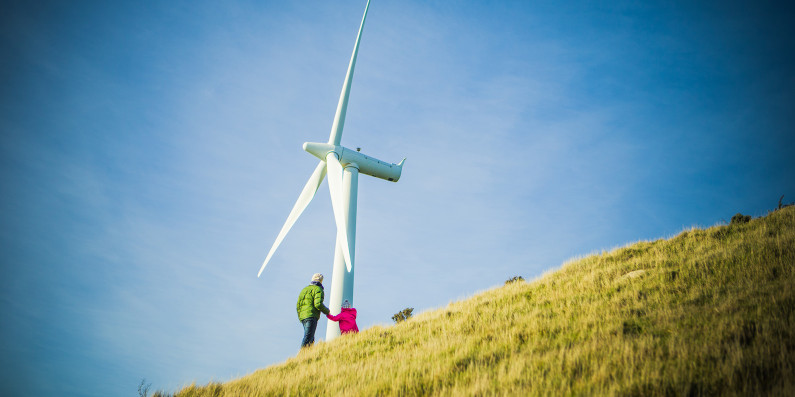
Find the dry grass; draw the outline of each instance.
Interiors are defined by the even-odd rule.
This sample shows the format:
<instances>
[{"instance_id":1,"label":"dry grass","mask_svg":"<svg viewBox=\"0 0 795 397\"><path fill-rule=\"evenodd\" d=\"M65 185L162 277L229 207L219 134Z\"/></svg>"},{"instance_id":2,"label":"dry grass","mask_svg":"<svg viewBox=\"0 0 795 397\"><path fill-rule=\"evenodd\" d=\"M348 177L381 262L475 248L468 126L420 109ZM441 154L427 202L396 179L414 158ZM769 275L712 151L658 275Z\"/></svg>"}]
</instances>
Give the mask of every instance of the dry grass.
<instances>
[{"instance_id":1,"label":"dry grass","mask_svg":"<svg viewBox=\"0 0 795 397\"><path fill-rule=\"evenodd\" d=\"M671 239L639 243L567 263L561 269L529 283L512 283L386 328L376 327L326 343L319 343L285 362L226 383L186 387L177 396L307 395L673 395L793 395L795 379L795 207L788 207L744 224L688 230Z\"/></svg>"}]
</instances>

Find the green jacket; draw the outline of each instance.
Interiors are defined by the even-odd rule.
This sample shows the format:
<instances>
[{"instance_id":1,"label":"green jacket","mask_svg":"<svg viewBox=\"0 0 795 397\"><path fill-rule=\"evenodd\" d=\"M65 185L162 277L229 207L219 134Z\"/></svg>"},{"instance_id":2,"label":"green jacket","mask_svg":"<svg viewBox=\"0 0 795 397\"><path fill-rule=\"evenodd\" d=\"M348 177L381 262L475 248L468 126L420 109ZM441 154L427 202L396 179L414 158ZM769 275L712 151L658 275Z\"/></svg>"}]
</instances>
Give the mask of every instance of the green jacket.
<instances>
[{"instance_id":1,"label":"green jacket","mask_svg":"<svg viewBox=\"0 0 795 397\"><path fill-rule=\"evenodd\" d=\"M311 284L301 291L299 295L296 308L297 310L299 321L312 317L319 318L321 312L328 315L329 309L323 304L324 296L324 291L321 285Z\"/></svg>"}]
</instances>

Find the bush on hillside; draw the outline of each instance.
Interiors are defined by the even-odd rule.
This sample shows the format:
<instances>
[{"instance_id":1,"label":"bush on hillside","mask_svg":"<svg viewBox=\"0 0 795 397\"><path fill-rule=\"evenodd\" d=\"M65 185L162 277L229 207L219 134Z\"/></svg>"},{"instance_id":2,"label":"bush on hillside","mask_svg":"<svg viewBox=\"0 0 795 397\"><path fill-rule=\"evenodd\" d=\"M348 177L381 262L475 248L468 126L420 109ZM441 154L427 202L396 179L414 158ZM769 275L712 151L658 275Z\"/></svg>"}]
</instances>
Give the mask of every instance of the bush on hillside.
<instances>
[{"instance_id":1,"label":"bush on hillside","mask_svg":"<svg viewBox=\"0 0 795 397\"><path fill-rule=\"evenodd\" d=\"M740 213L737 213L732 217L730 221L730 225L733 225L746 223L750 221L752 216L748 215L744 215Z\"/></svg>"},{"instance_id":2,"label":"bush on hillside","mask_svg":"<svg viewBox=\"0 0 795 397\"><path fill-rule=\"evenodd\" d=\"M779 200L777 209L779 210L786 207L795 205L795 203L788 203L784 204L782 203L784 196L785 195L782 195Z\"/></svg>"},{"instance_id":3,"label":"bush on hillside","mask_svg":"<svg viewBox=\"0 0 795 397\"><path fill-rule=\"evenodd\" d=\"M412 317L413 308L406 308L392 316L392 318L395 323L399 323L403 321L407 320Z\"/></svg>"},{"instance_id":4,"label":"bush on hillside","mask_svg":"<svg viewBox=\"0 0 795 397\"><path fill-rule=\"evenodd\" d=\"M141 380L141 382L138 387L138 391L139 397L148 397L149 390L151 386L151 383L147 384L145 378Z\"/></svg>"},{"instance_id":5,"label":"bush on hillside","mask_svg":"<svg viewBox=\"0 0 795 397\"><path fill-rule=\"evenodd\" d=\"M515 276L505 281L506 286L508 284L510 284L516 282L523 282L525 281L523 277L521 276Z\"/></svg>"}]
</instances>

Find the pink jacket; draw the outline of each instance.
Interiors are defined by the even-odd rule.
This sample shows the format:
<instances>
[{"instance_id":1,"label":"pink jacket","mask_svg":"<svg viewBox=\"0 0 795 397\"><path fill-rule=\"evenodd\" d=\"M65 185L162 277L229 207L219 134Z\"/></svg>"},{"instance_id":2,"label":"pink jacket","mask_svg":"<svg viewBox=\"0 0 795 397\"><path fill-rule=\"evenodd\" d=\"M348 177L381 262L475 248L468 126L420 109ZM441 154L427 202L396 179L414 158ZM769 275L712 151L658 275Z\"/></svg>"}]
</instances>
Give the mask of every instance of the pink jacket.
<instances>
[{"instance_id":1,"label":"pink jacket","mask_svg":"<svg viewBox=\"0 0 795 397\"><path fill-rule=\"evenodd\" d=\"M356 323L357 310L354 308L342 308L340 314L336 315L332 315L328 314L326 315L328 319L334 321L338 321L342 335L350 332L360 332Z\"/></svg>"}]
</instances>

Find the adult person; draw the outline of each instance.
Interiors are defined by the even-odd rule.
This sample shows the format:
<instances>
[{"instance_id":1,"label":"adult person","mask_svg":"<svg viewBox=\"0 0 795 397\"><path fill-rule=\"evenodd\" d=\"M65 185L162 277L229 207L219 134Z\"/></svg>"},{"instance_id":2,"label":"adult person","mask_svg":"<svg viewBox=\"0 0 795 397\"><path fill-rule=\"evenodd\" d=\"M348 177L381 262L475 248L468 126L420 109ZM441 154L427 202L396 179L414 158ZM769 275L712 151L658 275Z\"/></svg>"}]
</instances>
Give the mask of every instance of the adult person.
<instances>
[{"instance_id":1,"label":"adult person","mask_svg":"<svg viewBox=\"0 0 795 397\"><path fill-rule=\"evenodd\" d=\"M329 320L339 322L339 326L342 334L351 333L356 333L360 332L356 323L357 312L356 308L352 308L350 302L346 299L342 304L341 312L337 315L331 315L327 313L326 316Z\"/></svg>"},{"instance_id":2,"label":"adult person","mask_svg":"<svg viewBox=\"0 0 795 397\"><path fill-rule=\"evenodd\" d=\"M310 285L303 288L299 295L297 303L297 310L299 321L303 324L304 330L304 334L301 346L303 348L311 345L314 341L314 336L319 318L321 312L328 315L329 309L323 304L324 298L324 289L322 283L324 277L320 272L313 275Z\"/></svg>"}]
</instances>

